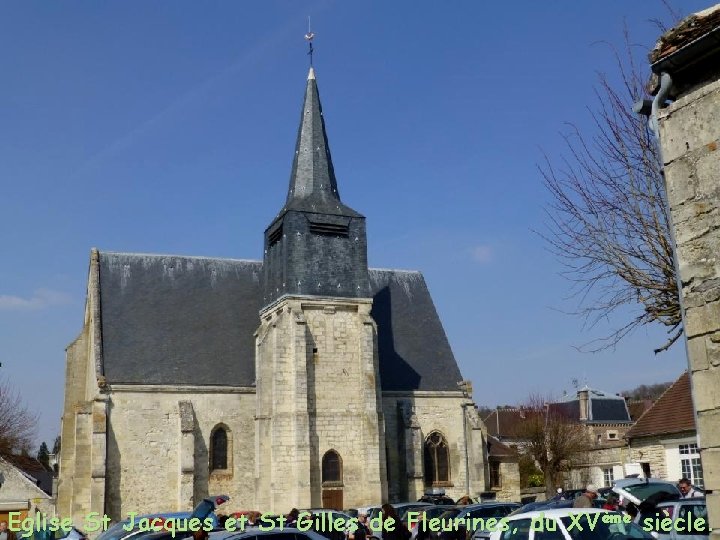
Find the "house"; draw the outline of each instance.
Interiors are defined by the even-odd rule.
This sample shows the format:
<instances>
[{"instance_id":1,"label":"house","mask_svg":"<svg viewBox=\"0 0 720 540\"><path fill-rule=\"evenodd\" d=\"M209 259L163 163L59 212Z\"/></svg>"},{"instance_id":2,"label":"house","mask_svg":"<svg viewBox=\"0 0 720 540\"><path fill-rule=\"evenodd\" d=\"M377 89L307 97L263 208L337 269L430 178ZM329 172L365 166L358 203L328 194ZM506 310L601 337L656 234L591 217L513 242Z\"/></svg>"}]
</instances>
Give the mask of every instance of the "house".
<instances>
[{"instance_id":1,"label":"house","mask_svg":"<svg viewBox=\"0 0 720 540\"><path fill-rule=\"evenodd\" d=\"M608 487L612 485L613 481L624 476L625 448L624 436L633 423L625 398L619 395L590 388L587 385L577 391L576 395L559 402L550 404L548 410L562 415L585 426L588 437L589 450L578 457L567 477L568 488L580 488L590 483Z\"/></svg>"},{"instance_id":2,"label":"house","mask_svg":"<svg viewBox=\"0 0 720 540\"><path fill-rule=\"evenodd\" d=\"M684 372L637 421L625 435L629 449L627 474L638 474L644 477L653 477L676 481L683 477L688 478L695 485L700 487L704 485L703 471L699 453L694 409L688 372Z\"/></svg>"},{"instance_id":3,"label":"house","mask_svg":"<svg viewBox=\"0 0 720 540\"><path fill-rule=\"evenodd\" d=\"M489 435L487 438L488 454L489 479L488 484L494 499L505 501L517 501L521 500L520 485L519 456L518 450L509 445L505 444L495 437Z\"/></svg>"},{"instance_id":4,"label":"house","mask_svg":"<svg viewBox=\"0 0 720 540\"><path fill-rule=\"evenodd\" d=\"M0 521L7 521L9 512L20 512L20 517L33 517L37 511L52 517L54 514L54 501L51 495L52 483L52 474L43 467L36 459L25 456L13 455L0 456Z\"/></svg>"}]
</instances>

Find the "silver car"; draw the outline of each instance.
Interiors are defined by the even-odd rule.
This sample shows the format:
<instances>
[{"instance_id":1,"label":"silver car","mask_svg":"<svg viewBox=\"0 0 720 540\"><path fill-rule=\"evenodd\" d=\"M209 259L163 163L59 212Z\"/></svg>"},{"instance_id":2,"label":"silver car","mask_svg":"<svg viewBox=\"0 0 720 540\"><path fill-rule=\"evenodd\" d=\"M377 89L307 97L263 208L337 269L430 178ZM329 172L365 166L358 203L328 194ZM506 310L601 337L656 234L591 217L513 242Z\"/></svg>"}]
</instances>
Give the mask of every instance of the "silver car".
<instances>
[{"instance_id":1,"label":"silver car","mask_svg":"<svg viewBox=\"0 0 720 540\"><path fill-rule=\"evenodd\" d=\"M705 497L698 497L658 503L654 515L650 516L643 516L639 521L639 525L646 530L652 529L650 534L659 540L709 540L709 530ZM668 519L672 521L663 521Z\"/></svg>"}]
</instances>

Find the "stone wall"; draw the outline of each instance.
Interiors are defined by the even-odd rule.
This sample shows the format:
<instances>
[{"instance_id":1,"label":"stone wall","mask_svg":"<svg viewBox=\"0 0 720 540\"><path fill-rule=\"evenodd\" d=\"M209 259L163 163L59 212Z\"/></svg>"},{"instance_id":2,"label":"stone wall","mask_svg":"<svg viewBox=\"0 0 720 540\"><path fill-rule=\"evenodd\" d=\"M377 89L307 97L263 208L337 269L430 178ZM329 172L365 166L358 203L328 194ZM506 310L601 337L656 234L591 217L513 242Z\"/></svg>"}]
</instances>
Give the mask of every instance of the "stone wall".
<instances>
[{"instance_id":1,"label":"stone wall","mask_svg":"<svg viewBox=\"0 0 720 540\"><path fill-rule=\"evenodd\" d=\"M667 478L667 470L665 456L665 447L659 438L655 437L647 437L632 440L629 451L629 463L649 463L651 477L658 478Z\"/></svg>"},{"instance_id":2,"label":"stone wall","mask_svg":"<svg viewBox=\"0 0 720 540\"><path fill-rule=\"evenodd\" d=\"M520 487L520 476L519 467L517 461L502 461L500 464L500 474L501 486L496 490L496 500L506 502L518 502L521 500Z\"/></svg>"},{"instance_id":3,"label":"stone wall","mask_svg":"<svg viewBox=\"0 0 720 540\"><path fill-rule=\"evenodd\" d=\"M471 403L461 392L385 392L383 396L383 408L385 420L389 475L388 484L388 496L390 502L417 500L425 489L422 468L408 471L407 459L402 412L404 406L411 407L420 432L419 444L423 444L427 436L434 431L439 431L448 442L450 459L450 483L444 487L447 495L456 500L468 494L475 497L486 490L486 469L487 457L484 451L484 426L479 419L463 418L464 405ZM466 440L468 448L469 482L467 481L466 452ZM422 447L415 447L416 452L422 454ZM469 406L464 414L472 415Z\"/></svg>"},{"instance_id":4,"label":"stone wall","mask_svg":"<svg viewBox=\"0 0 720 540\"><path fill-rule=\"evenodd\" d=\"M673 103L660 111L658 122L666 184L675 244L692 387L706 488L715 491L707 497L711 526L716 532L720 527L720 404L720 282L720 159L720 80L710 72L706 72L710 80L686 91Z\"/></svg>"},{"instance_id":5,"label":"stone wall","mask_svg":"<svg viewBox=\"0 0 720 540\"><path fill-rule=\"evenodd\" d=\"M108 410L107 457L107 500L106 513L114 519L125 517L129 512L148 513L191 510L201 499L210 495L226 494L231 497L225 512L255 509L253 462L255 448L254 429L255 389L224 387L160 387L114 386L110 394ZM228 470L209 472L210 433L219 424L228 430Z\"/></svg>"},{"instance_id":6,"label":"stone wall","mask_svg":"<svg viewBox=\"0 0 720 540\"><path fill-rule=\"evenodd\" d=\"M255 472L258 489L258 503L265 511L286 512L292 507L305 508L324 506L323 491L342 497L342 506L348 508L380 502L386 495L383 424L378 385L379 377L375 323L370 316L371 300L315 299L296 299L288 298L262 313L262 324L257 334L256 364L258 401L257 419L258 445L258 464ZM340 455L342 466L342 481L331 485L322 478L321 466L323 457L331 449Z\"/></svg>"}]
</instances>

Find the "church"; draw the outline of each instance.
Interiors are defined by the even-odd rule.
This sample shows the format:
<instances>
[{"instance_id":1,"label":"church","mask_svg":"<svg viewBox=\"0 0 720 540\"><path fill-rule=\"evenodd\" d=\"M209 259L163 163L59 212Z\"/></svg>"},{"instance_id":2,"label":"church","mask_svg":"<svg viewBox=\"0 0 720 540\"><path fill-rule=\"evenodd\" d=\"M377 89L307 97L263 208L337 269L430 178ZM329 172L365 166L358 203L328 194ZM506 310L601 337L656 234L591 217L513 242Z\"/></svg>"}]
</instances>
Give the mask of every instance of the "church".
<instances>
[{"instance_id":1,"label":"church","mask_svg":"<svg viewBox=\"0 0 720 540\"><path fill-rule=\"evenodd\" d=\"M315 75L311 67L307 80L288 191L284 205L265 229L262 261L91 250L84 322L80 335L66 348L66 376L56 513L81 523L89 511L119 519L132 512L186 511L205 496L222 493L231 496L230 511L249 510L283 513L292 508L342 508L417 499L430 489L443 488L449 497L476 496L490 487L487 433L472 400L471 384L462 377L421 272L368 268L365 217L341 200L332 160Z\"/></svg>"}]
</instances>

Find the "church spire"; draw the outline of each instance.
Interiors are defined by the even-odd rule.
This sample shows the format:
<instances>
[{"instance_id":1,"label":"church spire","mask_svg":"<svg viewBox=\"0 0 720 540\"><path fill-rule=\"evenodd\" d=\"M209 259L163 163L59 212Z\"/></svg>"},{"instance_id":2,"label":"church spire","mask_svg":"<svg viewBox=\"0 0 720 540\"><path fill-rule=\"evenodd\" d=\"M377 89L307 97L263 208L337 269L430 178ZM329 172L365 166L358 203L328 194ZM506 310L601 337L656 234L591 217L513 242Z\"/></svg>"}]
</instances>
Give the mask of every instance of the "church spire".
<instances>
[{"instance_id":1,"label":"church spire","mask_svg":"<svg viewBox=\"0 0 720 540\"><path fill-rule=\"evenodd\" d=\"M327 138L314 69L311 67L308 75L286 203L265 231L264 276L263 298L265 307L287 295L316 296L342 298L369 298L365 217L341 202Z\"/></svg>"},{"instance_id":2,"label":"church spire","mask_svg":"<svg viewBox=\"0 0 720 540\"><path fill-rule=\"evenodd\" d=\"M323 213L350 215L358 215L341 203L326 131L314 68L310 67L308 75L304 99L285 209L292 209Z\"/></svg>"}]
</instances>

